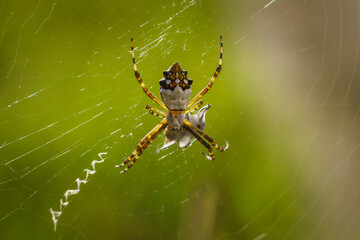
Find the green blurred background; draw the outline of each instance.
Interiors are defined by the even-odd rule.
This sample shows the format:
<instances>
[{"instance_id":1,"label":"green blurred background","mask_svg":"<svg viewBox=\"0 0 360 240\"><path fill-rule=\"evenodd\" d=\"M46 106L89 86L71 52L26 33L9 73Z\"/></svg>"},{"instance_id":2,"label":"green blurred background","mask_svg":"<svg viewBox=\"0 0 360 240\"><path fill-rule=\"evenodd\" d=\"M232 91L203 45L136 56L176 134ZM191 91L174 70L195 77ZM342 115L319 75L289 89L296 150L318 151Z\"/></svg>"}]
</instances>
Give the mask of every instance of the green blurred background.
<instances>
[{"instance_id":1,"label":"green blurred background","mask_svg":"<svg viewBox=\"0 0 360 240\"><path fill-rule=\"evenodd\" d=\"M359 90L360 2L355 0L271 1L187 1L6 1L0 1L0 239L356 239L360 239L359 159L360 155ZM208 111L206 132L222 146L227 140L231 146L224 154L215 150L216 162L207 161L199 152L207 150L197 142L184 151L174 146L156 155L155 149L163 145L163 134L148 148L130 171L122 176L114 166L122 162L135 148L140 139L158 123L159 119L147 113L144 105L158 106L144 94L134 76L130 51L130 37L134 38L139 72L148 88L159 97L158 81L173 62L177 61L194 81L192 86L194 95L207 84L218 64L219 50L219 35L223 35L224 43L223 69L211 90L203 99L213 107ZM49 209L59 211L60 200L68 189L77 189L76 178L83 179L93 160L100 160L98 153L107 152L105 162L96 165L96 173L90 176L77 195L71 196L58 221L56 233Z\"/></svg>"}]
</instances>

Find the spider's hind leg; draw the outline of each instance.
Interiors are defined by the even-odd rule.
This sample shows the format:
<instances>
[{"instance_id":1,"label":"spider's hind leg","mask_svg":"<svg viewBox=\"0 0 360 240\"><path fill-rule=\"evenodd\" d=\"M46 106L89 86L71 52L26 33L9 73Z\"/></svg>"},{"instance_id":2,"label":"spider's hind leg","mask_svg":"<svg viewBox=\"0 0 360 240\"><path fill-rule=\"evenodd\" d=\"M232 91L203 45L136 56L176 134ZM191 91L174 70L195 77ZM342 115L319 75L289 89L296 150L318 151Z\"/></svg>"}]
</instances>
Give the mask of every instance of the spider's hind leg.
<instances>
[{"instance_id":1,"label":"spider's hind leg","mask_svg":"<svg viewBox=\"0 0 360 240\"><path fill-rule=\"evenodd\" d=\"M216 144L214 140L200 129L193 125L192 123L185 119L184 124L185 125L186 125L193 130L198 133L208 141L218 150L222 152L226 151L228 149L229 145L227 141L226 142L226 146L224 147L220 147L220 146Z\"/></svg>"},{"instance_id":2,"label":"spider's hind leg","mask_svg":"<svg viewBox=\"0 0 360 240\"><path fill-rule=\"evenodd\" d=\"M183 124L183 127L189 132L204 146L208 149L210 156L206 155L204 152L200 152L209 160L215 160L215 157L213 152L211 146L198 135L192 128L185 124Z\"/></svg>"},{"instance_id":3,"label":"spider's hind leg","mask_svg":"<svg viewBox=\"0 0 360 240\"><path fill-rule=\"evenodd\" d=\"M160 123L147 134L140 142L137 147L130 156L126 159L125 159L123 163L119 165L116 165L116 167L121 167L129 163L125 169L120 172L120 173L124 173L129 170L132 166L140 156L145 150L161 132L166 128L167 124L167 123L166 119L163 119Z\"/></svg>"}]
</instances>

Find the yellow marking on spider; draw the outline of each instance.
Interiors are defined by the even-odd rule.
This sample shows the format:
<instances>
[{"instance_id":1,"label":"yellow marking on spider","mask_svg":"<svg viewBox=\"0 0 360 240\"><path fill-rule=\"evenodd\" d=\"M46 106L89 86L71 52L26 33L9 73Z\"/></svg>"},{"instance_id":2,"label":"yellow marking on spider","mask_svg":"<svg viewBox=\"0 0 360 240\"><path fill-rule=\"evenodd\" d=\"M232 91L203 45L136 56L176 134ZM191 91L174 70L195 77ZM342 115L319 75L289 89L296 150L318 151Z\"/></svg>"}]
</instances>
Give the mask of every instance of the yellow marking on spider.
<instances>
[{"instance_id":1,"label":"yellow marking on spider","mask_svg":"<svg viewBox=\"0 0 360 240\"><path fill-rule=\"evenodd\" d=\"M185 115L186 114L196 109L203 104L203 100L201 100L194 105L185 111Z\"/></svg>"}]
</instances>

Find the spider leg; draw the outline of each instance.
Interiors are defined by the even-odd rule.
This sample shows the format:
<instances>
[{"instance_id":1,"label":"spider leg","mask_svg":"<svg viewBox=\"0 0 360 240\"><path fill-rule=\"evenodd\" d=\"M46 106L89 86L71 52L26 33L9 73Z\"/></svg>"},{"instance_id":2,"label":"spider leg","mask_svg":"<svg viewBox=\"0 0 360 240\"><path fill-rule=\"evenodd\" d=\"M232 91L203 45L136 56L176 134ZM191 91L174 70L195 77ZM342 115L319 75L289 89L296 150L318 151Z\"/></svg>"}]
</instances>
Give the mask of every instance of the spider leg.
<instances>
[{"instance_id":1,"label":"spider leg","mask_svg":"<svg viewBox=\"0 0 360 240\"><path fill-rule=\"evenodd\" d=\"M119 165L114 166L117 167L121 167L128 163L129 163L127 167L119 173L123 173L126 172L129 168L133 167L132 166L144 151L153 141L166 127L167 123L166 119L163 119L160 123L147 134L140 142L137 147L130 156L126 159L125 159L123 163Z\"/></svg>"},{"instance_id":2,"label":"spider leg","mask_svg":"<svg viewBox=\"0 0 360 240\"><path fill-rule=\"evenodd\" d=\"M166 119L163 119L160 123L153 128L140 142L137 147L130 156L126 159L125 159L123 163L119 165L116 165L116 167L121 167L128 163L132 158L140 152L143 152L147 146L144 149L144 147L151 138L156 134L155 139L159 133L167 126L167 122Z\"/></svg>"},{"instance_id":3,"label":"spider leg","mask_svg":"<svg viewBox=\"0 0 360 240\"><path fill-rule=\"evenodd\" d=\"M183 127L189 132L204 146L208 149L210 156L206 155L204 152L200 152L209 160L215 160L215 157L212 149L210 145L197 134L192 128L185 124L183 124Z\"/></svg>"},{"instance_id":4,"label":"spider leg","mask_svg":"<svg viewBox=\"0 0 360 240\"><path fill-rule=\"evenodd\" d=\"M162 131L166 126L167 125L165 125L154 133L148 141L143 145L141 149L132 161L128 164L126 168L120 172L121 174L124 173L129 170L136 161L145 150L153 141Z\"/></svg>"},{"instance_id":5,"label":"spider leg","mask_svg":"<svg viewBox=\"0 0 360 240\"><path fill-rule=\"evenodd\" d=\"M218 150L222 152L226 151L228 149L229 145L227 141L226 142L226 146L224 147L223 148L218 146L213 139L201 130L189 122L188 120L184 119L184 125L186 125L190 127L192 129L198 133L208 141Z\"/></svg>"},{"instance_id":6,"label":"spider leg","mask_svg":"<svg viewBox=\"0 0 360 240\"><path fill-rule=\"evenodd\" d=\"M220 55L219 64L213 76L207 86L200 92L189 102L188 106L190 106L194 104L197 100L207 93L212 86L214 82L221 70L222 66L222 62L223 46L222 36L220 36Z\"/></svg>"},{"instance_id":7,"label":"spider leg","mask_svg":"<svg viewBox=\"0 0 360 240\"><path fill-rule=\"evenodd\" d=\"M163 112L151 106L147 105L145 106L147 110L148 110L150 114L154 115L163 119L164 118L166 117L166 114Z\"/></svg>"},{"instance_id":8,"label":"spider leg","mask_svg":"<svg viewBox=\"0 0 360 240\"><path fill-rule=\"evenodd\" d=\"M135 76L140 84L143 90L148 96L162 107L167 110L167 107L147 89L138 71L137 70L135 58L133 43L133 38L131 38L131 52L133 61L133 65Z\"/></svg>"},{"instance_id":9,"label":"spider leg","mask_svg":"<svg viewBox=\"0 0 360 240\"><path fill-rule=\"evenodd\" d=\"M195 104L187 110L185 111L185 115L186 114L196 109L202 105L203 104L203 100L201 100Z\"/></svg>"}]
</instances>

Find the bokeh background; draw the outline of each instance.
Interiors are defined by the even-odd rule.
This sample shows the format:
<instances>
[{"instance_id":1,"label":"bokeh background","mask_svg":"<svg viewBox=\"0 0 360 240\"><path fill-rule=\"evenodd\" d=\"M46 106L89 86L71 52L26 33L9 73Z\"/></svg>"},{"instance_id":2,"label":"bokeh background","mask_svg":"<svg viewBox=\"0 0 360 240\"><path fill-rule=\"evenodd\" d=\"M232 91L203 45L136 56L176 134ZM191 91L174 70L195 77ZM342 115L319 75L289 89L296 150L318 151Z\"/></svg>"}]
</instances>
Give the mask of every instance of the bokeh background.
<instances>
[{"instance_id":1,"label":"bokeh background","mask_svg":"<svg viewBox=\"0 0 360 240\"><path fill-rule=\"evenodd\" d=\"M360 89L359 53L360 39L360 0L335 0L177 1L16 1L2 0L0 4L0 239L360 239L360 181L359 177L360 141ZM158 154L156 150L164 141L163 134L150 146L128 173L121 176L114 166L120 163L133 151L140 139L158 123L159 119L147 113L145 103L157 107L143 92L134 76L130 51L130 38L134 36L138 68L147 86L159 98L158 81L173 62L177 61L194 81L193 88L194 95L206 85L217 67L219 55L219 34L224 38L223 69L211 90L203 99L213 107L208 111L206 132L222 146L227 140L231 146L224 154L215 150L216 162L207 161L199 152L207 150L197 142L184 151L174 146ZM104 162L95 164L96 173L88 176L87 183L80 185L79 193L68 197L69 203L57 218L56 233L50 210L59 211L66 191L77 189L76 178L84 179L94 160L100 160L99 153L103 153Z\"/></svg>"}]
</instances>

